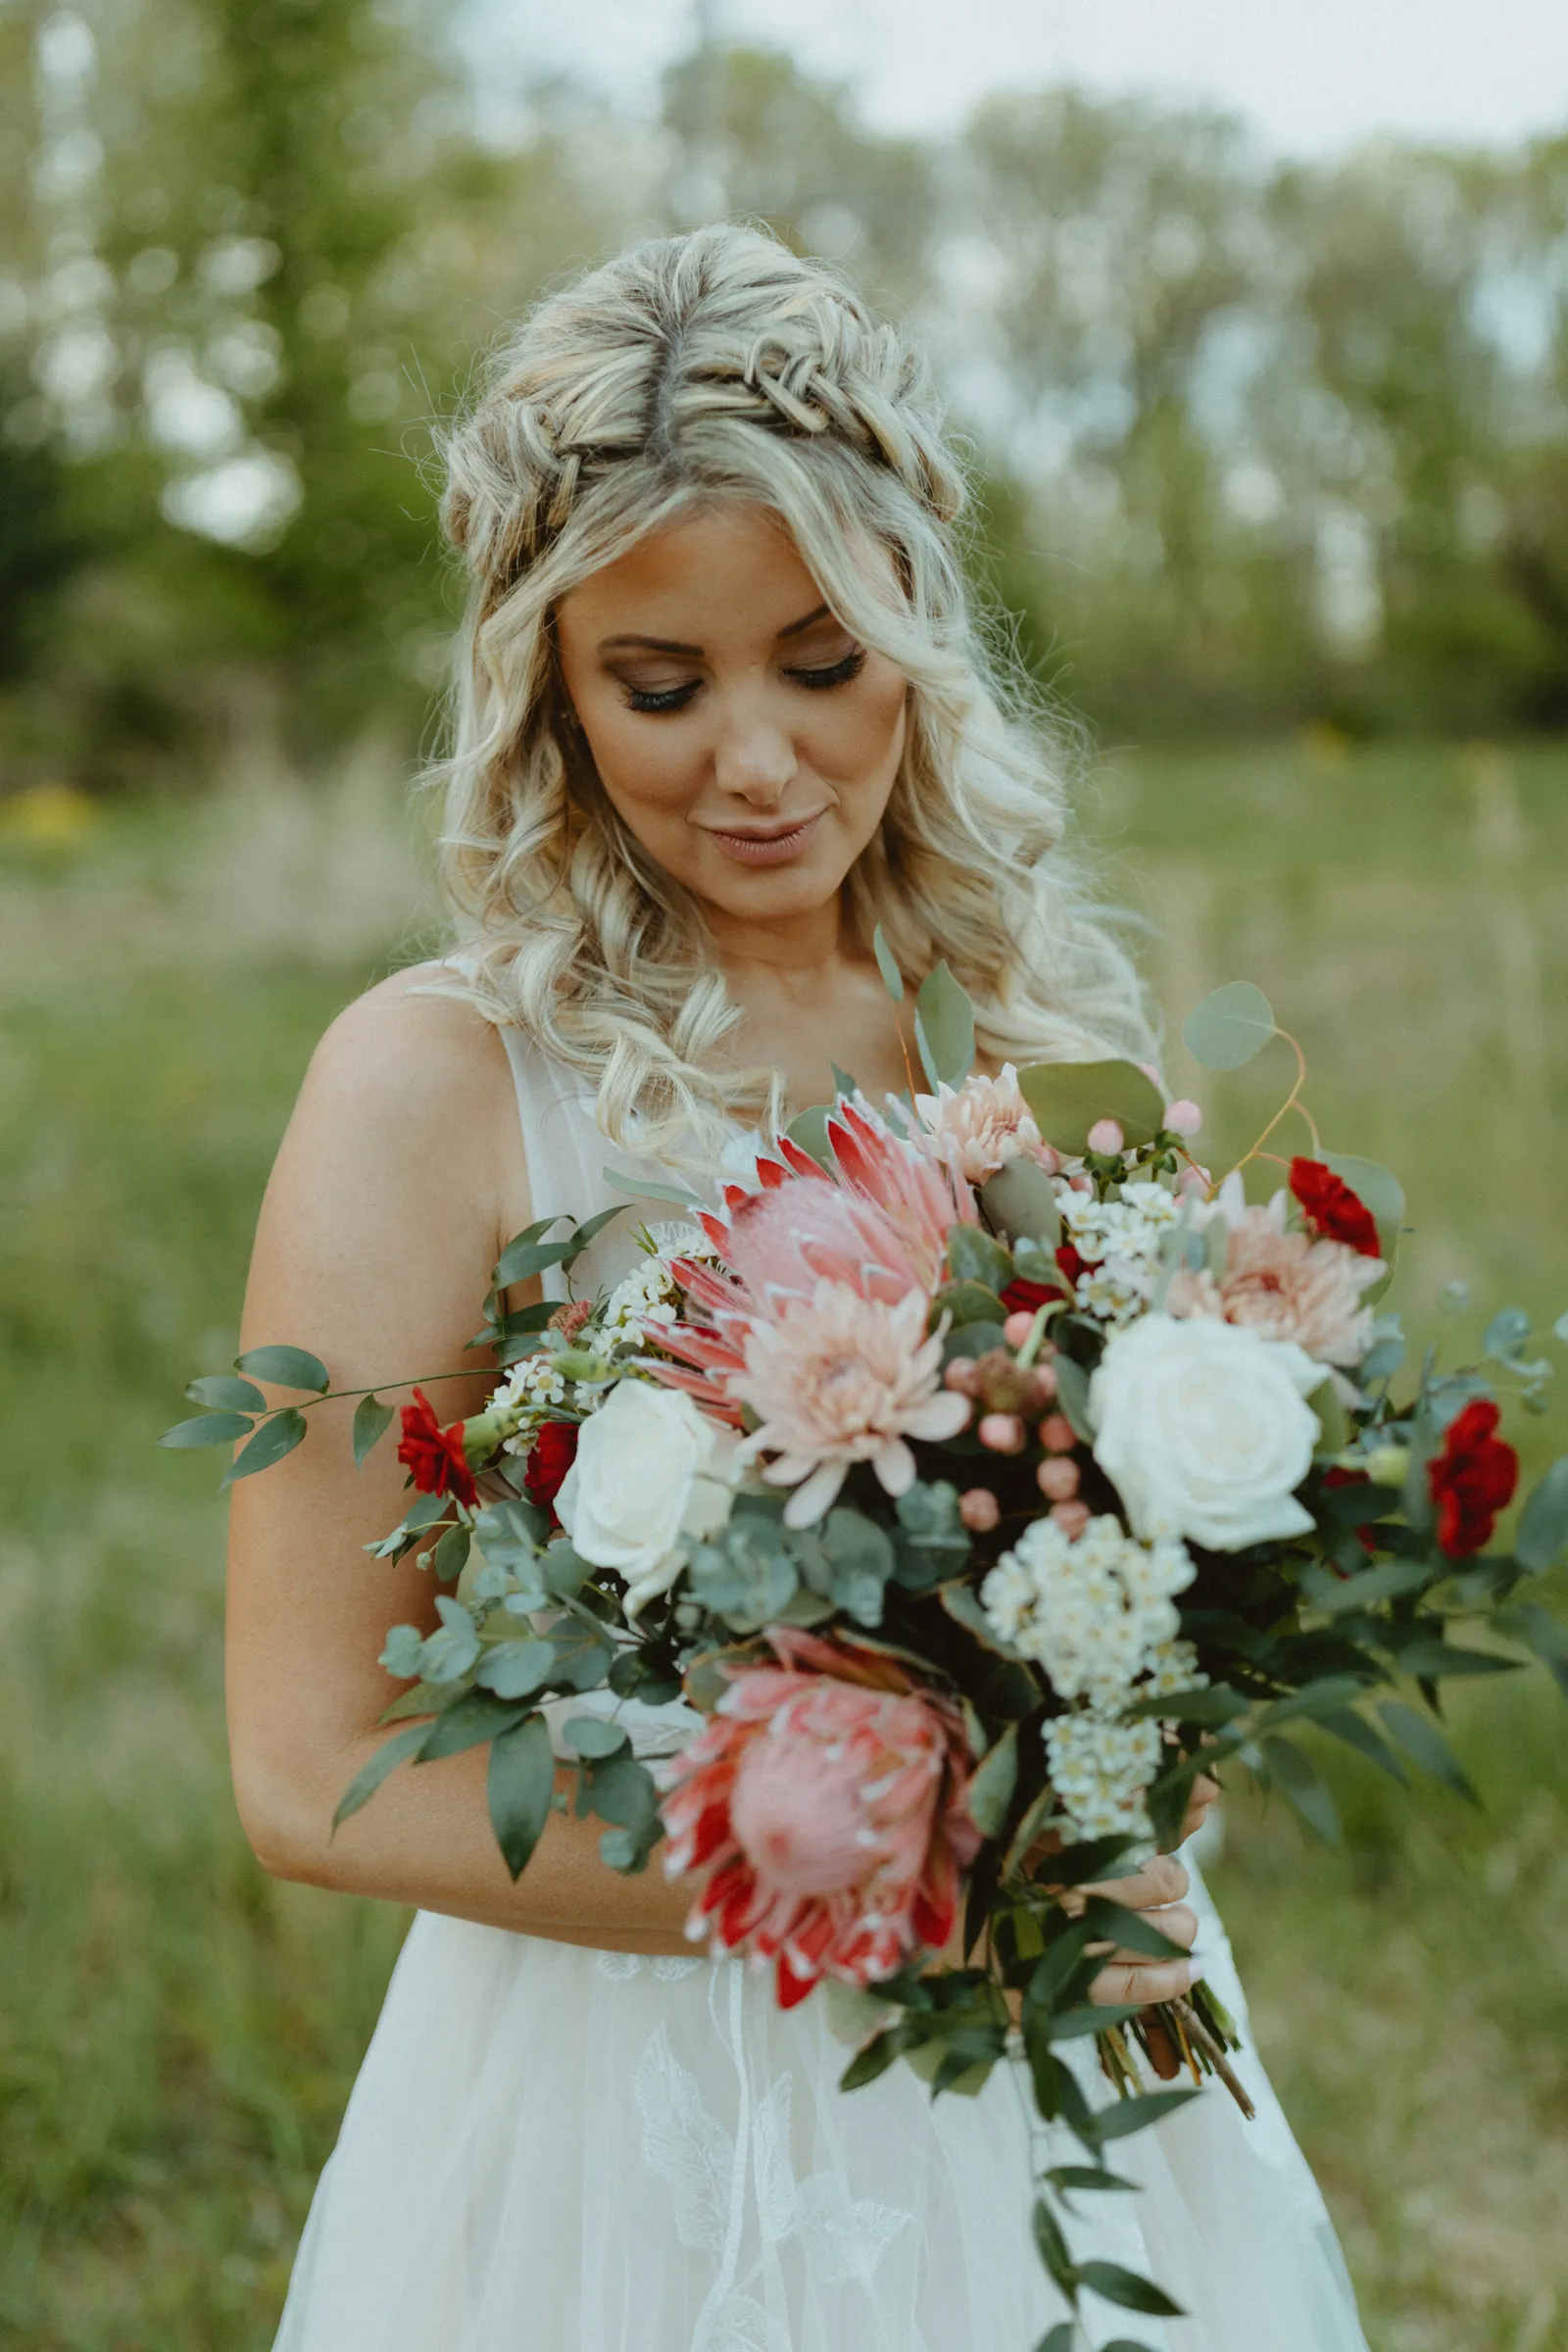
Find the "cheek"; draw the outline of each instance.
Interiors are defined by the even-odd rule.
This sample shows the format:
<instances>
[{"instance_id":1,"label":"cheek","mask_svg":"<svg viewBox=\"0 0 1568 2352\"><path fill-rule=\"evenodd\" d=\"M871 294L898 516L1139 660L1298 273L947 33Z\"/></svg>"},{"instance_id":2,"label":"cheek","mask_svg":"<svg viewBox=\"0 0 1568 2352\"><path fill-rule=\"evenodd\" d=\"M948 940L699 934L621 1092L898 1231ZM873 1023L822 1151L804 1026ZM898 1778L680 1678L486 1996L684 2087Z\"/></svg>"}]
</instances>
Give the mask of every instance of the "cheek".
<instances>
[{"instance_id":1,"label":"cheek","mask_svg":"<svg viewBox=\"0 0 1568 2352\"><path fill-rule=\"evenodd\" d=\"M844 787L890 788L903 750L906 723L907 685L891 664L879 663L877 674L862 673L852 695L814 718L806 732L811 748L811 762L823 776Z\"/></svg>"},{"instance_id":2,"label":"cheek","mask_svg":"<svg viewBox=\"0 0 1568 2352\"><path fill-rule=\"evenodd\" d=\"M656 815L683 808L695 796L701 785L701 760L679 727L652 725L646 717L627 711L617 701L591 703L578 712L600 779L612 805L625 816Z\"/></svg>"}]
</instances>

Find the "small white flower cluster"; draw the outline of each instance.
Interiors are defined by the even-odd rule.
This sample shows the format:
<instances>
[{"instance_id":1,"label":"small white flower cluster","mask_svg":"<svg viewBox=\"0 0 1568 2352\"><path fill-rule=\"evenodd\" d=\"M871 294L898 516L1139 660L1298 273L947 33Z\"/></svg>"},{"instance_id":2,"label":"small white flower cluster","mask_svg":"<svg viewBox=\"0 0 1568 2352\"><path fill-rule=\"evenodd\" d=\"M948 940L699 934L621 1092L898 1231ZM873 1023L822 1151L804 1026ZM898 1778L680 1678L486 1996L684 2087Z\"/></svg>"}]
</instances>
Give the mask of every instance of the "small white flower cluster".
<instances>
[{"instance_id":1,"label":"small white flower cluster","mask_svg":"<svg viewBox=\"0 0 1568 2352\"><path fill-rule=\"evenodd\" d=\"M1143 1544L1128 1535L1113 1515L1095 1516L1074 1541L1052 1518L1037 1519L988 1575L979 1593L988 1620L1001 1639L1044 1667L1058 1698L1077 1703L1074 1711L1049 1721L1044 1732L1053 1784L1075 1831L1086 1837L1150 1830L1142 1793L1159 1773L1161 1741L1157 1723L1116 1720L1133 1700L1191 1688L1201 1681L1193 1645L1177 1639L1180 1620L1172 1597L1192 1583L1195 1571L1185 1545L1171 1539Z\"/></svg>"},{"instance_id":2,"label":"small white flower cluster","mask_svg":"<svg viewBox=\"0 0 1568 2352\"><path fill-rule=\"evenodd\" d=\"M1164 1236L1179 1220L1182 1208L1172 1194L1153 1181L1135 1181L1122 1185L1119 1199L1102 1202L1091 1193L1058 1188L1058 1200L1065 1234L1087 1268L1076 1286L1076 1304L1085 1312L1116 1328L1145 1313L1153 1296Z\"/></svg>"},{"instance_id":3,"label":"small white flower cluster","mask_svg":"<svg viewBox=\"0 0 1568 2352\"><path fill-rule=\"evenodd\" d=\"M538 1423L546 1417L551 1406L562 1403L566 1397L566 1381L557 1367L555 1355L542 1349L524 1356L514 1365L492 1395L488 1410L517 1412L520 1425L515 1435L502 1443L504 1452L524 1457L532 1447Z\"/></svg>"},{"instance_id":4,"label":"small white flower cluster","mask_svg":"<svg viewBox=\"0 0 1568 2352\"><path fill-rule=\"evenodd\" d=\"M679 1292L673 1274L673 1261L685 1257L715 1261L717 1252L699 1227L682 1221L660 1221L647 1230L656 1248L611 1292L598 1327L604 1345L612 1348L638 1345L648 1323L670 1326L679 1319Z\"/></svg>"},{"instance_id":5,"label":"small white flower cluster","mask_svg":"<svg viewBox=\"0 0 1568 2352\"><path fill-rule=\"evenodd\" d=\"M1143 1794L1161 1770L1161 1740L1157 1725L1147 1720L1124 1725L1091 1711L1059 1716L1046 1723L1044 1737L1051 1781L1075 1832L1084 1838L1123 1835L1147 1839L1152 1833Z\"/></svg>"},{"instance_id":6,"label":"small white flower cluster","mask_svg":"<svg viewBox=\"0 0 1568 2352\"><path fill-rule=\"evenodd\" d=\"M981 1589L981 1602L995 1631L1021 1653L1044 1666L1057 1694L1064 1699L1083 1699L1102 1709L1120 1709L1141 1678L1154 1669L1176 1638L1180 1621L1171 1597L1192 1583L1195 1569L1183 1544L1170 1540L1145 1545L1126 1534L1113 1514L1092 1518L1075 1541L1049 1516L1031 1522L1013 1548L992 1569Z\"/></svg>"}]
</instances>

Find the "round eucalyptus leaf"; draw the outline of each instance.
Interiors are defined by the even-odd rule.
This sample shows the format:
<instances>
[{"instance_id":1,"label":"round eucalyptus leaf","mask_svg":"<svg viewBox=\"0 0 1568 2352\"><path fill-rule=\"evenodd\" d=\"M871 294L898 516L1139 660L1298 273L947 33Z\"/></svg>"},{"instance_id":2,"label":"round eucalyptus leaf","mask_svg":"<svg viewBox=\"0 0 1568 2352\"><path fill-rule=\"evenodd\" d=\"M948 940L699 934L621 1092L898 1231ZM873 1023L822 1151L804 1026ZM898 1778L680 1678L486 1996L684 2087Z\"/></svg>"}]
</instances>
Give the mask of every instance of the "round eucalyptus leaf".
<instances>
[{"instance_id":1,"label":"round eucalyptus leaf","mask_svg":"<svg viewBox=\"0 0 1568 2352\"><path fill-rule=\"evenodd\" d=\"M1278 1031L1272 1008L1263 992L1250 982L1236 981L1210 992L1187 1017L1182 1033L1189 1052L1204 1066L1216 1070L1236 1070L1251 1060Z\"/></svg>"}]
</instances>

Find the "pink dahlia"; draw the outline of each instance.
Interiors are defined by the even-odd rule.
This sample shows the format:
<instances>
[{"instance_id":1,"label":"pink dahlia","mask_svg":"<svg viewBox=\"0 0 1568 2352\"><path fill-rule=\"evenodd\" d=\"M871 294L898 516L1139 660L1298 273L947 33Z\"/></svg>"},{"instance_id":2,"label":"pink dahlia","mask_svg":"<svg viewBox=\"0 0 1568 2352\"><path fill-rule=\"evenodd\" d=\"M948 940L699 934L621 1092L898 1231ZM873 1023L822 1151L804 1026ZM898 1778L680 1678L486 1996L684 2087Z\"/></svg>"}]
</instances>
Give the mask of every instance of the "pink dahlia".
<instances>
[{"instance_id":1,"label":"pink dahlia","mask_svg":"<svg viewBox=\"0 0 1568 2352\"><path fill-rule=\"evenodd\" d=\"M994 1077L973 1074L956 1091L942 1083L935 1096L915 1096L915 1105L922 1124L922 1139L931 1154L972 1186L982 1184L1019 1154L1042 1158L1053 1174L1059 1163L1054 1152L1048 1150L1019 1087L1014 1066L1008 1063Z\"/></svg>"},{"instance_id":2,"label":"pink dahlia","mask_svg":"<svg viewBox=\"0 0 1568 2352\"><path fill-rule=\"evenodd\" d=\"M686 1931L720 1953L749 1952L757 1963L775 1962L779 2005L792 2007L824 1974L860 1986L891 1977L920 1948L942 1949L956 1924L960 1875L982 1842L965 1803L972 1763L957 1706L940 1693L916 1684L895 1660L849 1643L776 1626L766 1637L780 1663L735 1669L717 1710L689 1747L660 1767L669 1878L707 1871Z\"/></svg>"},{"instance_id":3,"label":"pink dahlia","mask_svg":"<svg viewBox=\"0 0 1568 2352\"><path fill-rule=\"evenodd\" d=\"M1366 1352L1371 1341L1372 1310L1362 1304L1362 1294L1383 1275L1384 1267L1347 1245L1285 1229L1283 1195L1267 1207L1237 1207L1230 1217L1223 1273L1183 1268L1173 1277L1166 1308L1174 1316L1209 1315L1251 1328L1264 1340L1293 1342L1318 1362L1352 1368Z\"/></svg>"},{"instance_id":4,"label":"pink dahlia","mask_svg":"<svg viewBox=\"0 0 1568 2352\"><path fill-rule=\"evenodd\" d=\"M846 1283L818 1281L809 1299L788 1299L777 1317L752 1320L744 1340L744 1370L730 1375L727 1390L760 1416L747 1449L775 1456L762 1469L767 1482L796 1488L783 1515L790 1526L812 1525L832 1503L853 1462L869 1461L887 1494L901 1494L913 1483L916 1466L907 1440L941 1441L955 1436L969 1418L970 1399L941 1386L941 1337L925 1333L930 1303L922 1291L912 1289L895 1306L865 1298Z\"/></svg>"}]
</instances>

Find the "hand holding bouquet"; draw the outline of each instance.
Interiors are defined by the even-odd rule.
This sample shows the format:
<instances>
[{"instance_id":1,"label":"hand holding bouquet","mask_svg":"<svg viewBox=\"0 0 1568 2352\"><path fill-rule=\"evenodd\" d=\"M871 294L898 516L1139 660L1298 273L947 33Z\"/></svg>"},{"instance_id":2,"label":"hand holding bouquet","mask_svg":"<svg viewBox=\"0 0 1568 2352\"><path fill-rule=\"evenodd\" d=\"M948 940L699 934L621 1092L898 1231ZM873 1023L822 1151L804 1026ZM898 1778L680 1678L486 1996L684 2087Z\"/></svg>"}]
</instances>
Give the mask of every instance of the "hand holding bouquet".
<instances>
[{"instance_id":1,"label":"hand holding bouquet","mask_svg":"<svg viewBox=\"0 0 1568 2352\"><path fill-rule=\"evenodd\" d=\"M490 1816L512 1874L523 1870L554 1806L600 1817L604 1862L690 1882L692 1937L768 1968L785 2006L825 1983L858 2047L847 2088L906 2058L940 2090L973 2091L1009 2055L1026 2067L1039 2116L1075 2133L1083 2156L1039 2180L1035 2235L1071 2306L1086 2290L1149 2314L1176 2308L1152 2280L1071 2254L1060 2217L1071 2196L1117 2187L1106 2146L1197 2093L1147 2080L1229 2071L1234 2027L1203 1984L1153 2011L1091 2000L1108 1949L1181 1957L1149 1919L1095 1890L1177 1837L1196 1780L1234 1759L1334 1835L1332 1798L1298 1733L1311 1723L1402 1779L1408 1761L1470 1792L1440 1726L1441 1683L1544 1658L1568 1681L1568 1638L1530 1591L1568 1544L1568 1460L1540 1482L1506 1553L1490 1548L1518 1468L1498 1431L1500 1391L1539 1410L1547 1365L1527 1356L1528 1321L1510 1309L1488 1332L1486 1366L1445 1373L1428 1361L1402 1396L1403 1338L1381 1308L1404 1205L1388 1172L1309 1146L1251 1202L1240 1167L1217 1185L1191 1154L1200 1115L1130 1063L1046 1064L972 1076L973 1016L944 966L919 991L915 1028L928 1085L874 1108L850 1084L758 1159L755 1183L643 1234L643 1261L609 1293L507 1312L511 1286L577 1259L608 1217L542 1220L509 1247L495 1272L483 1335L501 1370L483 1413L444 1428L422 1388L400 1414L413 1504L374 1555L416 1554L438 1582L435 1629L394 1628L381 1662L405 1687L385 1714L395 1731L342 1799L341 1821L398 1765L488 1744ZM267 1408L254 1377L324 1396L327 1369L302 1348L274 1348L191 1392L208 1410L166 1442L246 1440L229 1476L265 1469L305 1436L304 1407ZM1199 1060L1235 1068L1279 1032L1259 992L1239 983L1208 998L1186 1026ZM1092 2036L1119 2099L1090 2096L1067 2045ZM682 1699L691 1738L661 1757L640 1735ZM355 1416L360 1459L395 1418L372 1395ZM558 1792L552 1718L575 1767L575 1792Z\"/></svg>"}]
</instances>

